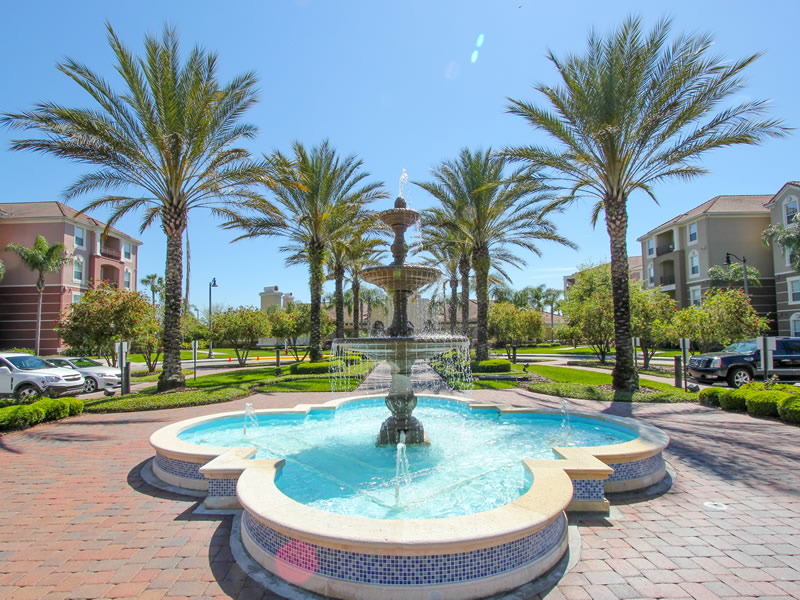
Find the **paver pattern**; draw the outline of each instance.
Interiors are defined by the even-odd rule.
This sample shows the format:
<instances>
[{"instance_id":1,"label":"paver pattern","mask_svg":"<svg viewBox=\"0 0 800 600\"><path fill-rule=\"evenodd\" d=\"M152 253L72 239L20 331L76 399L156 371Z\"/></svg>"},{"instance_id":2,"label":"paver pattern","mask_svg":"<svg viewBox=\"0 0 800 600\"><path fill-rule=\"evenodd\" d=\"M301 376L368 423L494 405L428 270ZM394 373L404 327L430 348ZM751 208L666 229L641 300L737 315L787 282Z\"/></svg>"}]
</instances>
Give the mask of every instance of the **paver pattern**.
<instances>
[{"instance_id":1,"label":"paver pattern","mask_svg":"<svg viewBox=\"0 0 800 600\"><path fill-rule=\"evenodd\" d=\"M245 399L220 405L128 414L84 415L0 437L0 598L276 598L271 592L263 590L235 564L229 548L231 517L194 515L198 500L163 492L143 482L139 471L152 454L147 439L152 432L169 422L214 412L243 409ZM665 455L678 476L667 494L643 501L617 503L611 517L581 521L582 548L579 562L555 587L540 596L549 600L599 600L619 598L800 598L800 428L687 404L639 405L573 401L574 408L640 418L665 430L673 440ZM473 392L475 400L532 406L560 407L560 401L517 390ZM328 400L332 394L267 394L248 398L258 408L283 407ZM723 503L726 511L707 507L705 502Z\"/></svg>"}]
</instances>

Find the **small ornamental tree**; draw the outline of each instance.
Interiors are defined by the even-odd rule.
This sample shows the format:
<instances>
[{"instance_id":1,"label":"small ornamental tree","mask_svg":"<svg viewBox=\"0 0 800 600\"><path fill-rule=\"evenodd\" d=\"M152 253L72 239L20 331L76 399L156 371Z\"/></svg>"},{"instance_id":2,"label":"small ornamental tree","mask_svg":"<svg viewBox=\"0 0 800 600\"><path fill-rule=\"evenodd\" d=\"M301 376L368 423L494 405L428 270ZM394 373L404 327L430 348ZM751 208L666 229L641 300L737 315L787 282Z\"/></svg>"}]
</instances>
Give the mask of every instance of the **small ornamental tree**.
<instances>
[{"instance_id":1,"label":"small ornamental tree","mask_svg":"<svg viewBox=\"0 0 800 600\"><path fill-rule=\"evenodd\" d=\"M614 310L611 281L611 271L608 265L596 266L578 267L582 269L575 275L575 282L566 292L566 299L562 305L562 311L569 326L576 328L580 333L581 338L598 357L601 363L605 363L614 337Z\"/></svg>"},{"instance_id":2,"label":"small ornamental tree","mask_svg":"<svg viewBox=\"0 0 800 600\"><path fill-rule=\"evenodd\" d=\"M693 306L678 311L673 318L670 330L673 338L688 337L698 345L700 352L710 351L714 346L724 346L738 340L755 337L768 328L767 320L759 316L742 291L737 289L726 290L712 289L704 295L701 306Z\"/></svg>"},{"instance_id":3,"label":"small ornamental tree","mask_svg":"<svg viewBox=\"0 0 800 600\"><path fill-rule=\"evenodd\" d=\"M509 359L512 358L509 346L516 347L521 341L536 338L542 335L544 327L541 315L538 311L527 309L519 309L507 301L490 306L488 316L489 331L496 341L503 344Z\"/></svg>"},{"instance_id":4,"label":"small ornamental tree","mask_svg":"<svg viewBox=\"0 0 800 600\"><path fill-rule=\"evenodd\" d=\"M106 283L101 283L84 294L79 302L65 309L55 329L60 338L70 347L96 352L107 360L108 364L115 366L117 359L113 344L123 341L134 342L149 331L153 321L156 317L153 307L146 297L137 292L119 289Z\"/></svg>"},{"instance_id":5,"label":"small ornamental tree","mask_svg":"<svg viewBox=\"0 0 800 600\"><path fill-rule=\"evenodd\" d=\"M260 338L269 337L271 330L270 319L267 314L253 307L240 306L215 315L210 331L212 339L217 343L225 344L234 348L240 366L246 365L247 358L250 350L255 347Z\"/></svg>"},{"instance_id":6,"label":"small ornamental tree","mask_svg":"<svg viewBox=\"0 0 800 600\"><path fill-rule=\"evenodd\" d=\"M744 270L743 265L736 263L729 265L715 265L708 269L708 276L714 285L727 287L734 286L741 286L744 282ZM754 267L747 267L748 286L761 287L760 271Z\"/></svg>"},{"instance_id":7,"label":"small ornamental tree","mask_svg":"<svg viewBox=\"0 0 800 600\"><path fill-rule=\"evenodd\" d=\"M643 289L641 283L631 281L630 286L631 314L631 331L634 337L640 338L640 346L643 353L643 368L647 370L657 347L670 340L669 325L676 311L675 301L658 288L647 290Z\"/></svg>"},{"instance_id":8,"label":"small ornamental tree","mask_svg":"<svg viewBox=\"0 0 800 600\"><path fill-rule=\"evenodd\" d=\"M298 339L310 333L311 323L311 314L310 305L304 304L289 303L285 309L274 309L268 313L272 328L272 336L280 340L287 340L289 346L291 346L296 360L305 360L309 352L308 346L303 357L299 358ZM323 338L329 335L334 329L335 325L325 311L321 311L321 334Z\"/></svg>"},{"instance_id":9,"label":"small ornamental tree","mask_svg":"<svg viewBox=\"0 0 800 600\"><path fill-rule=\"evenodd\" d=\"M135 347L140 351L145 361L149 373L155 373L163 348L160 320L155 310L143 319L140 329L134 340Z\"/></svg>"}]
</instances>

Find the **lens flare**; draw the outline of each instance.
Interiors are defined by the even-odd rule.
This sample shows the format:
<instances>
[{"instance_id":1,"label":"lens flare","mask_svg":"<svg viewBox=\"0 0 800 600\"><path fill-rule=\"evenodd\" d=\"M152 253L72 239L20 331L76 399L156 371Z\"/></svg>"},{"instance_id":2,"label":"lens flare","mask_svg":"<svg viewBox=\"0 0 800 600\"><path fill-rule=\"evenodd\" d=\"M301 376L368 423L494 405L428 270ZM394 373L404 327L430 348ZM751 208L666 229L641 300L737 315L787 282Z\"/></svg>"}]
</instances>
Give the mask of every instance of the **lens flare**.
<instances>
[{"instance_id":1,"label":"lens flare","mask_svg":"<svg viewBox=\"0 0 800 600\"><path fill-rule=\"evenodd\" d=\"M470 58L471 63L475 64L478 58L478 50L474 50L471 56L471 60Z\"/></svg>"},{"instance_id":2,"label":"lens flare","mask_svg":"<svg viewBox=\"0 0 800 600\"><path fill-rule=\"evenodd\" d=\"M482 32L478 37L476 43L476 47L479 48L483 45L485 38L485 36Z\"/></svg>"}]
</instances>

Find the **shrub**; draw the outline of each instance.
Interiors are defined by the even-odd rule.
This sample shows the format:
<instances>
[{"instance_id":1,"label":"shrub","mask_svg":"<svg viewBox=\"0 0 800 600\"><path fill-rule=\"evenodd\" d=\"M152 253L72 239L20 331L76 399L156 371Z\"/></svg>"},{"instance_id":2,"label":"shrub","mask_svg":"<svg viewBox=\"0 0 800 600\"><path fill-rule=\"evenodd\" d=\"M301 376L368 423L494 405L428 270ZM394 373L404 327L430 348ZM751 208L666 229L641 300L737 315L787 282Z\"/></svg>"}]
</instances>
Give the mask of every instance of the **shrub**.
<instances>
[{"instance_id":1,"label":"shrub","mask_svg":"<svg viewBox=\"0 0 800 600\"><path fill-rule=\"evenodd\" d=\"M777 407L778 411L778 415L782 421L789 423L800 423L800 396L793 395L779 401Z\"/></svg>"},{"instance_id":2,"label":"shrub","mask_svg":"<svg viewBox=\"0 0 800 600\"><path fill-rule=\"evenodd\" d=\"M746 399L746 404L747 412L753 416L765 416L778 417L778 403L783 400L791 397L791 395L781 391L771 390L764 390L766 391L753 393Z\"/></svg>"},{"instance_id":3,"label":"shrub","mask_svg":"<svg viewBox=\"0 0 800 600\"><path fill-rule=\"evenodd\" d=\"M745 411L747 400L751 395L759 393L758 391L748 389L746 385L734 390L728 390L730 392L719 397L720 405L723 409L733 411Z\"/></svg>"},{"instance_id":4,"label":"shrub","mask_svg":"<svg viewBox=\"0 0 800 600\"><path fill-rule=\"evenodd\" d=\"M315 363L296 362L289 366L290 374L324 374L330 372L330 362L326 361Z\"/></svg>"},{"instance_id":5,"label":"shrub","mask_svg":"<svg viewBox=\"0 0 800 600\"><path fill-rule=\"evenodd\" d=\"M69 416L79 415L83 412L84 408L84 402L77 398L71 397L69 398L63 398L61 399L67 403L69 410Z\"/></svg>"},{"instance_id":6,"label":"shrub","mask_svg":"<svg viewBox=\"0 0 800 600\"><path fill-rule=\"evenodd\" d=\"M45 413L44 420L49 421L61 419L69 416L69 404L59 399L43 398L35 403L35 405L43 409Z\"/></svg>"},{"instance_id":7,"label":"shrub","mask_svg":"<svg viewBox=\"0 0 800 600\"><path fill-rule=\"evenodd\" d=\"M720 407L720 398L725 395L729 394L731 390L719 387L710 387L702 390L699 394L699 401L703 406Z\"/></svg>"},{"instance_id":8,"label":"shrub","mask_svg":"<svg viewBox=\"0 0 800 600\"><path fill-rule=\"evenodd\" d=\"M511 371L511 361L504 359L489 359L491 360L477 361L471 361L470 365L472 372L483 373L506 373Z\"/></svg>"},{"instance_id":9,"label":"shrub","mask_svg":"<svg viewBox=\"0 0 800 600\"><path fill-rule=\"evenodd\" d=\"M29 405L16 405L0 409L0 430L5 430L25 428L36 424L44 420L45 414L44 409L34 404Z\"/></svg>"}]
</instances>

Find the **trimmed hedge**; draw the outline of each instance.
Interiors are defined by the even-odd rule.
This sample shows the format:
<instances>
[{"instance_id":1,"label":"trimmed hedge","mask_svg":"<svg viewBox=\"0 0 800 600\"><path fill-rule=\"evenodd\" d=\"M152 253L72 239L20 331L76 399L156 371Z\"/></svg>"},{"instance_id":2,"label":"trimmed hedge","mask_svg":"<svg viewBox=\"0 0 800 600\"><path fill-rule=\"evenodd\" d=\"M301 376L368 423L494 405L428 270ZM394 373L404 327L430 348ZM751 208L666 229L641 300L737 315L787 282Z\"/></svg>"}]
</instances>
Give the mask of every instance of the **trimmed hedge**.
<instances>
[{"instance_id":1,"label":"trimmed hedge","mask_svg":"<svg viewBox=\"0 0 800 600\"><path fill-rule=\"evenodd\" d=\"M330 370L330 362L326 361L315 363L296 362L289 366L290 374L300 374L304 375L311 374L327 374Z\"/></svg>"},{"instance_id":2,"label":"trimmed hedge","mask_svg":"<svg viewBox=\"0 0 800 600\"><path fill-rule=\"evenodd\" d=\"M734 390L728 390L730 392L719 397L720 405L723 409L732 411L745 412L747 399L751 394L755 394L759 392L748 390L746 385Z\"/></svg>"},{"instance_id":3,"label":"trimmed hedge","mask_svg":"<svg viewBox=\"0 0 800 600\"><path fill-rule=\"evenodd\" d=\"M702 390L699 394L699 401L702 405L706 406L719 407L721 397L728 395L732 390L726 388L716 387L710 387Z\"/></svg>"},{"instance_id":4,"label":"trimmed hedge","mask_svg":"<svg viewBox=\"0 0 800 600\"><path fill-rule=\"evenodd\" d=\"M789 423L800 423L800 396L790 396L780 401L779 400L777 407L778 415L782 421Z\"/></svg>"},{"instance_id":5,"label":"trimmed hedge","mask_svg":"<svg viewBox=\"0 0 800 600\"><path fill-rule=\"evenodd\" d=\"M677 388L651 393L631 393L615 392L611 390L601 389L594 385L577 383L545 382L547 383L535 383L528 386L528 391L566 398L574 398L623 402L662 403L692 402L697 398L696 394L685 392L681 388Z\"/></svg>"},{"instance_id":6,"label":"trimmed hedge","mask_svg":"<svg viewBox=\"0 0 800 600\"><path fill-rule=\"evenodd\" d=\"M44 398L31 404L23 405L14 405L0 409L0 431L26 428L44 421L58 420L69 416L81 414L84 406L82 401L76 398L68 398L56 399Z\"/></svg>"},{"instance_id":7,"label":"trimmed hedge","mask_svg":"<svg viewBox=\"0 0 800 600\"><path fill-rule=\"evenodd\" d=\"M506 373L511 372L511 362L506 359L488 359L490 360L478 361L471 361L470 365L473 373Z\"/></svg>"},{"instance_id":8,"label":"trimmed hedge","mask_svg":"<svg viewBox=\"0 0 800 600\"><path fill-rule=\"evenodd\" d=\"M776 390L766 390L761 392L751 392L746 401L747 412L753 416L759 416L778 417L778 403L793 396L788 393Z\"/></svg>"}]
</instances>

